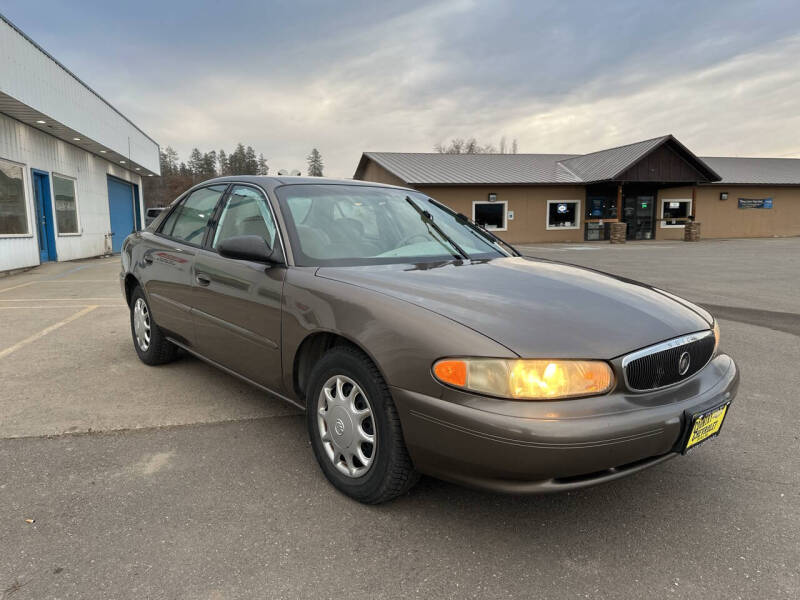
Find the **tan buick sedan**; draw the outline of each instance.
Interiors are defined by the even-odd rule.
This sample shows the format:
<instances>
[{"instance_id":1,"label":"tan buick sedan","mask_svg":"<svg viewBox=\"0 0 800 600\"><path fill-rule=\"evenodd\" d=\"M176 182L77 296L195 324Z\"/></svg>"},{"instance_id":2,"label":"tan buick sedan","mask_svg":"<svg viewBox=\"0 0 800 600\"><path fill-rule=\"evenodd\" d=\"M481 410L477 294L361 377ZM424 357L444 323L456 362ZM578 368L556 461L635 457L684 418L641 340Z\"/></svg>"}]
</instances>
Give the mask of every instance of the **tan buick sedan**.
<instances>
[{"instance_id":1,"label":"tan buick sedan","mask_svg":"<svg viewBox=\"0 0 800 600\"><path fill-rule=\"evenodd\" d=\"M734 360L719 351L719 329L713 317L702 308L659 289L574 266L526 258L491 233L418 191L377 184L314 178L228 177L203 182L176 200L146 230L129 235L122 250L121 286L130 309L134 348L142 361L150 365L165 364L184 350L304 410L313 452L324 474L338 490L364 503L380 503L407 492L421 472L474 487L513 493L551 492L611 481L685 453L719 434L740 381Z\"/></svg>"}]
</instances>

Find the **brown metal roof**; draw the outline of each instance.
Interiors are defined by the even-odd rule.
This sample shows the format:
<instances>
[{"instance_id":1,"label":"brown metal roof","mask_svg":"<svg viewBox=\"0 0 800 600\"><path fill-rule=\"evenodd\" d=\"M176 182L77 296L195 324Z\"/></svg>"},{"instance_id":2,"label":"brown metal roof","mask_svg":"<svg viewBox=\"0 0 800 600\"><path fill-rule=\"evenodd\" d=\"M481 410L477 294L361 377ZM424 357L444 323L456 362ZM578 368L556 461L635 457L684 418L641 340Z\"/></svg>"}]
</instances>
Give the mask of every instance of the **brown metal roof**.
<instances>
[{"instance_id":1,"label":"brown metal roof","mask_svg":"<svg viewBox=\"0 0 800 600\"><path fill-rule=\"evenodd\" d=\"M662 136L648 140L578 156L562 161L562 165L574 173L584 182L608 180L612 179L659 146L669 140L670 136Z\"/></svg>"},{"instance_id":2,"label":"brown metal roof","mask_svg":"<svg viewBox=\"0 0 800 600\"><path fill-rule=\"evenodd\" d=\"M354 178L361 179L368 160L372 160L410 185L545 185L584 184L602 181L613 181L633 165L660 147L668 145L675 150L703 176L705 181L726 184L800 185L800 159L741 158L697 157L670 134L648 140L583 155L569 154L464 154L367 152L363 154Z\"/></svg>"},{"instance_id":3,"label":"brown metal roof","mask_svg":"<svg viewBox=\"0 0 800 600\"><path fill-rule=\"evenodd\" d=\"M800 185L800 159L786 158L744 158L722 157L704 157L703 160L713 168L723 178L716 184L773 185Z\"/></svg>"},{"instance_id":4,"label":"brown metal roof","mask_svg":"<svg viewBox=\"0 0 800 600\"><path fill-rule=\"evenodd\" d=\"M409 184L528 184L549 182L562 184L567 183L582 183L579 178L561 165L560 161L575 156L564 154L464 154L365 152L358 168L363 171L365 164L365 157L375 162ZM359 180L359 170L354 177Z\"/></svg>"}]
</instances>

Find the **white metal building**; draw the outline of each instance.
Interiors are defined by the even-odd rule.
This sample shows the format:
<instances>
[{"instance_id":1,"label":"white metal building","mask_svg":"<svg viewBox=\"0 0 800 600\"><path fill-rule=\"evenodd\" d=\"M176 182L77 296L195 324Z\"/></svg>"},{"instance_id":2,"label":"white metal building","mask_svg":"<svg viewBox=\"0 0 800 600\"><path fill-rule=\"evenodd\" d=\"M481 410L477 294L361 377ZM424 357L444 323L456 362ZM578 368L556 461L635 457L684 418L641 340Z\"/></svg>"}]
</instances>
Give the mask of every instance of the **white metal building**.
<instances>
[{"instance_id":1,"label":"white metal building","mask_svg":"<svg viewBox=\"0 0 800 600\"><path fill-rule=\"evenodd\" d=\"M160 174L158 144L0 14L0 272L55 260L63 261L117 252L128 234L143 227L142 177Z\"/></svg>"}]
</instances>

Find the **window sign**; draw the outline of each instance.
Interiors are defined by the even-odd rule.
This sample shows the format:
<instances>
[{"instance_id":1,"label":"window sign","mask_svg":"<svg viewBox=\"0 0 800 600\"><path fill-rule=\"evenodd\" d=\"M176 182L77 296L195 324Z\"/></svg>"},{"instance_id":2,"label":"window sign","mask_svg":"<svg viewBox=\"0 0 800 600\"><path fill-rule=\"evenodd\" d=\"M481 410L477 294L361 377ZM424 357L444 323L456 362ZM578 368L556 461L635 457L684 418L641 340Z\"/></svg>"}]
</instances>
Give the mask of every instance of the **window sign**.
<instances>
[{"instance_id":1,"label":"window sign","mask_svg":"<svg viewBox=\"0 0 800 600\"><path fill-rule=\"evenodd\" d=\"M683 227L691 214L691 207L692 203L691 199L670 199L661 201L661 215L660 228Z\"/></svg>"},{"instance_id":2,"label":"window sign","mask_svg":"<svg viewBox=\"0 0 800 600\"><path fill-rule=\"evenodd\" d=\"M547 216L546 227L548 230L553 229L576 229L580 227L580 201L575 201L547 200Z\"/></svg>"},{"instance_id":3,"label":"window sign","mask_svg":"<svg viewBox=\"0 0 800 600\"><path fill-rule=\"evenodd\" d=\"M756 199L738 198L738 209L773 209L773 199L771 198Z\"/></svg>"}]
</instances>

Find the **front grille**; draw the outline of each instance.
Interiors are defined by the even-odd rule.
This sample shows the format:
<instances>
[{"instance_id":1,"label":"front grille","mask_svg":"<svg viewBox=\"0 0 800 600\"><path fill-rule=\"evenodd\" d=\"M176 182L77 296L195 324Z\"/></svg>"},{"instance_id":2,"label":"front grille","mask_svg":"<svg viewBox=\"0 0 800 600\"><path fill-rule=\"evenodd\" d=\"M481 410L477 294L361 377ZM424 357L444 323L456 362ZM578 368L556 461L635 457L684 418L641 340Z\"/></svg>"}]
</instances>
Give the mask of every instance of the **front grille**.
<instances>
[{"instance_id":1,"label":"front grille","mask_svg":"<svg viewBox=\"0 0 800 600\"><path fill-rule=\"evenodd\" d=\"M704 367L710 359L714 350L715 340L712 332L708 331L689 335L662 343L633 353L623 359L623 369L628 387L637 391L651 390L671 385L687 379ZM688 353L689 361L688 368L682 373L682 369L685 365L684 353ZM680 364L683 356L684 364Z\"/></svg>"}]
</instances>

